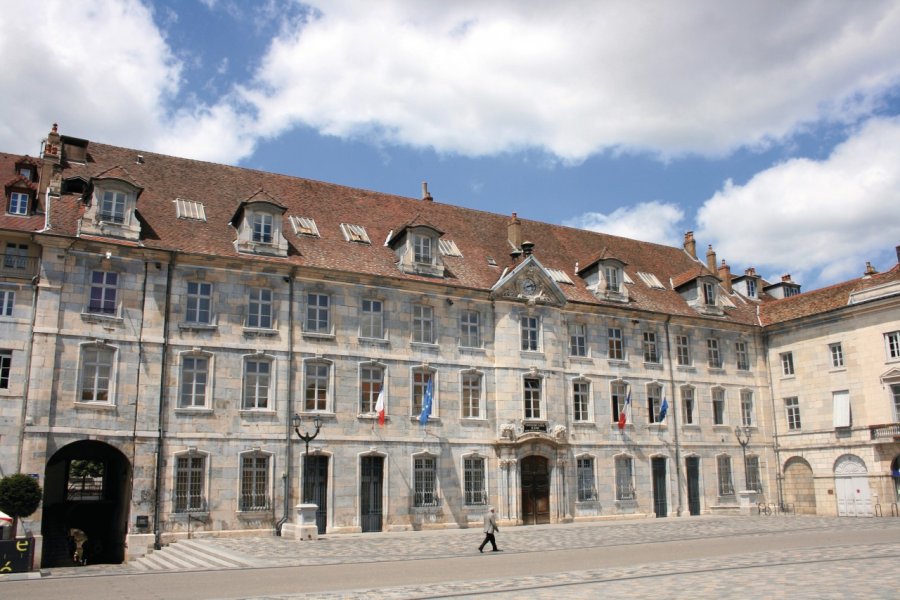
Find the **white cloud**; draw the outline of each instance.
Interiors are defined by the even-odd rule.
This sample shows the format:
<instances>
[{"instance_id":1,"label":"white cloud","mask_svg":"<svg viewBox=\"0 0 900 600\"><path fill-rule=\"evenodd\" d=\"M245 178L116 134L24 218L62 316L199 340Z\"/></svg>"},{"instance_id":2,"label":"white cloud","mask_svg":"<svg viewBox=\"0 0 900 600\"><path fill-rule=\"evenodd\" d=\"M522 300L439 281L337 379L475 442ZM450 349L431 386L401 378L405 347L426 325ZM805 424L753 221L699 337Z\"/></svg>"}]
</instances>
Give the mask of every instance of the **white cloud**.
<instances>
[{"instance_id":1,"label":"white cloud","mask_svg":"<svg viewBox=\"0 0 900 600\"><path fill-rule=\"evenodd\" d=\"M736 185L729 181L699 209L697 238L714 245L719 257L727 260L733 266L755 266L762 273L778 274L789 272L814 277L804 282L807 288L861 275L866 261L881 256L890 259L894 246L900 243L900 118L870 120L822 161L794 159L760 172L744 185Z\"/></svg>"},{"instance_id":2,"label":"white cloud","mask_svg":"<svg viewBox=\"0 0 900 600\"><path fill-rule=\"evenodd\" d=\"M679 245L681 237L680 223L685 215L677 205L656 201L651 201L628 207L620 207L608 215L596 212L587 213L566 221L564 225L645 241L669 245Z\"/></svg>"}]
</instances>

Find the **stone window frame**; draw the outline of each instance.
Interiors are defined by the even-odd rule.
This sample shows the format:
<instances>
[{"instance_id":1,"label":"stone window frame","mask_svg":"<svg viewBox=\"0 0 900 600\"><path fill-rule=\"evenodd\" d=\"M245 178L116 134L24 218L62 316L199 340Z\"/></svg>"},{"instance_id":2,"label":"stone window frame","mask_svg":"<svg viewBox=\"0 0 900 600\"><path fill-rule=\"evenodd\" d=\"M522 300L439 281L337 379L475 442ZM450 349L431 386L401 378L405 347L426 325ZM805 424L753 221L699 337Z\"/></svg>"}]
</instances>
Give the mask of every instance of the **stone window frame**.
<instances>
[{"instance_id":1,"label":"stone window frame","mask_svg":"<svg viewBox=\"0 0 900 600\"><path fill-rule=\"evenodd\" d=\"M597 462L595 455L587 453L582 453L575 456L576 502L593 502L599 499L597 484L596 468ZM589 478L584 475L589 473ZM587 466L582 463L589 463Z\"/></svg>"},{"instance_id":2,"label":"stone window frame","mask_svg":"<svg viewBox=\"0 0 900 600\"><path fill-rule=\"evenodd\" d=\"M215 324L216 316L214 300L215 290L214 283L195 278L192 278L185 281L184 302L184 325L190 325L211 326ZM206 311L208 315L206 320L191 317L198 317L202 311L199 303L205 300L208 304ZM209 294L203 294L202 291L203 286L209 286ZM191 289L192 284L197 286L197 291L192 294ZM196 304L193 308L191 307L192 301Z\"/></svg>"},{"instance_id":3,"label":"stone window frame","mask_svg":"<svg viewBox=\"0 0 900 600\"><path fill-rule=\"evenodd\" d=\"M116 407L119 354L119 347L100 340L79 343L78 376L75 403L81 406L104 407ZM84 395L86 380L86 352L92 350L98 351L98 360L101 349L109 359L105 364L109 371L106 390L107 400L96 400L84 399ZM95 396L98 390L96 383L97 373L92 377L95 381L92 389Z\"/></svg>"},{"instance_id":4,"label":"stone window frame","mask_svg":"<svg viewBox=\"0 0 900 600\"><path fill-rule=\"evenodd\" d=\"M484 371L474 368L460 370L459 374L460 394L460 415L462 419L481 420L486 420L485 385L484 387L485 378ZM477 411L469 410L469 414L466 414L466 406L467 402L471 405L470 399L467 399L467 390L475 389L466 381L473 378L478 382L477 389L478 393L477 406Z\"/></svg>"},{"instance_id":5,"label":"stone window frame","mask_svg":"<svg viewBox=\"0 0 900 600\"><path fill-rule=\"evenodd\" d=\"M592 400L593 396L593 382L587 377L580 375L570 380L571 397L572 407L572 418L574 423L594 423L594 409ZM583 407L579 410L579 396L582 396ZM586 389L580 392L578 388L584 385ZM579 413L583 413L583 417L579 418Z\"/></svg>"},{"instance_id":6,"label":"stone window frame","mask_svg":"<svg viewBox=\"0 0 900 600\"><path fill-rule=\"evenodd\" d=\"M277 361L274 355L259 351L255 353L246 354L241 357L241 371L242 375L241 384L241 400L240 411L243 413L273 413L276 409L276 401ZM247 385L247 381L248 375L247 368L249 362L262 363L268 363L269 367L266 403L265 407L259 407L259 397L258 393L254 393L254 401L252 406L248 406ZM253 389L259 389L258 385Z\"/></svg>"},{"instance_id":7,"label":"stone window frame","mask_svg":"<svg viewBox=\"0 0 900 600\"><path fill-rule=\"evenodd\" d=\"M240 453L238 457L238 469L239 475L238 480L237 499L238 503L237 512L252 513L269 512L273 510L274 484L273 470L274 466L273 453L264 451L259 448L254 448ZM256 476L261 472L265 474L264 493L265 502L260 506L255 500L248 505L244 503L248 495L253 499L258 499L258 489L252 490L249 494L245 493L245 487L247 483L245 459L264 460L266 465L261 469L256 465L250 467L254 475L249 483L255 488L259 488Z\"/></svg>"},{"instance_id":8,"label":"stone window frame","mask_svg":"<svg viewBox=\"0 0 900 600\"><path fill-rule=\"evenodd\" d=\"M423 408L428 379L430 377L432 384L432 403L429 421L439 419L439 401L438 370L426 364L423 364L410 367L410 419L418 419ZM420 390L421 396L417 403L417 390ZM423 375L422 381L417 381L417 375Z\"/></svg>"},{"instance_id":9,"label":"stone window frame","mask_svg":"<svg viewBox=\"0 0 900 600\"><path fill-rule=\"evenodd\" d=\"M364 417L373 418L377 416L375 408L379 394L383 393L385 414L387 415L389 402L388 369L387 365L378 361L364 361L359 363L357 376L359 393L357 407L359 416ZM374 379L365 378L363 372L367 370L373 371L376 370L380 371L380 376L377 393L372 385L369 391L369 400L365 398L367 384L375 383ZM366 404L370 405L370 411L364 410Z\"/></svg>"},{"instance_id":10,"label":"stone window frame","mask_svg":"<svg viewBox=\"0 0 900 600\"><path fill-rule=\"evenodd\" d=\"M334 414L335 365L334 361L317 356L302 359L302 391L301 395L302 407L301 414ZM310 389L314 392L313 402L314 406L310 408ZM319 369L326 368L327 370L323 378ZM311 375L310 368L314 368L318 371ZM324 390L318 384L324 380ZM324 391L324 398L319 397L322 391ZM324 400L324 407L318 406ZM315 384L314 388L310 388L311 383Z\"/></svg>"},{"instance_id":11,"label":"stone window frame","mask_svg":"<svg viewBox=\"0 0 900 600\"><path fill-rule=\"evenodd\" d=\"M542 316L528 312L519 315L520 352L537 353L542 352Z\"/></svg>"},{"instance_id":12,"label":"stone window frame","mask_svg":"<svg viewBox=\"0 0 900 600\"><path fill-rule=\"evenodd\" d=\"M714 426L724 426L728 425L726 390L723 386L716 385L711 387L710 392L710 397L712 420Z\"/></svg>"},{"instance_id":13,"label":"stone window frame","mask_svg":"<svg viewBox=\"0 0 900 600\"><path fill-rule=\"evenodd\" d=\"M14 216L28 216L30 208L32 204L32 193L14 190L10 190L7 206L7 214Z\"/></svg>"},{"instance_id":14,"label":"stone window frame","mask_svg":"<svg viewBox=\"0 0 900 600\"><path fill-rule=\"evenodd\" d=\"M658 419L661 408L664 395L664 388L663 384L657 381L650 381L645 386L646 401L648 413L648 423L654 425L659 425L662 423Z\"/></svg>"},{"instance_id":15,"label":"stone window frame","mask_svg":"<svg viewBox=\"0 0 900 600\"><path fill-rule=\"evenodd\" d=\"M244 330L253 330L272 331L276 329L277 317L275 290L268 286L248 286L246 297L246 314L244 325ZM261 307L268 306L268 326L264 326L261 319L263 310L258 310L255 315L252 311L253 304L257 304ZM268 293L268 300L262 297L263 293ZM259 298L254 298L254 293L258 294ZM256 323L252 322L255 317Z\"/></svg>"},{"instance_id":16,"label":"stone window frame","mask_svg":"<svg viewBox=\"0 0 900 600\"><path fill-rule=\"evenodd\" d=\"M735 340L735 349L736 369L739 371L750 371L750 355L748 343L744 340Z\"/></svg>"},{"instance_id":17,"label":"stone window frame","mask_svg":"<svg viewBox=\"0 0 900 600\"><path fill-rule=\"evenodd\" d=\"M434 345L436 338L436 320L434 307L428 304L420 303L416 303L412 305L411 330L411 343L415 344Z\"/></svg>"},{"instance_id":18,"label":"stone window frame","mask_svg":"<svg viewBox=\"0 0 900 600\"><path fill-rule=\"evenodd\" d=\"M386 331L384 318L385 308L385 303L384 299L373 297L360 298L360 312L359 337L363 339L379 340L381 341L385 340L385 335ZM374 327L376 318L380 332L380 336L368 336L364 333L374 333ZM366 302L371 303L370 307L374 306L374 303L378 303L379 307L378 311L372 310L366 310ZM370 324L370 331L366 331L366 323L367 319L372 321Z\"/></svg>"},{"instance_id":19,"label":"stone window frame","mask_svg":"<svg viewBox=\"0 0 900 600\"><path fill-rule=\"evenodd\" d=\"M442 506L442 501L439 472L439 456L427 451L423 451L410 455L412 478L411 501L413 508L430 508Z\"/></svg>"},{"instance_id":20,"label":"stone window frame","mask_svg":"<svg viewBox=\"0 0 900 600\"><path fill-rule=\"evenodd\" d=\"M588 327L586 323L574 319L567 324L568 342L568 353L570 357L581 358L589 358L590 354L590 348L588 334Z\"/></svg>"},{"instance_id":21,"label":"stone window frame","mask_svg":"<svg viewBox=\"0 0 900 600\"><path fill-rule=\"evenodd\" d=\"M697 410L697 401L696 386L688 384L680 386L679 390L682 409L682 426L694 426L699 425L699 415L695 418Z\"/></svg>"},{"instance_id":22,"label":"stone window frame","mask_svg":"<svg viewBox=\"0 0 900 600\"><path fill-rule=\"evenodd\" d=\"M740 416L741 425L745 427L757 427L757 421L755 413L756 409L756 404L753 397L753 390L746 388L742 388L739 393L741 417Z\"/></svg>"},{"instance_id":23,"label":"stone window frame","mask_svg":"<svg viewBox=\"0 0 900 600\"><path fill-rule=\"evenodd\" d=\"M798 431L802 430L802 423L800 410L799 399L797 396L784 397L785 414L788 431Z\"/></svg>"},{"instance_id":24,"label":"stone window frame","mask_svg":"<svg viewBox=\"0 0 900 600\"><path fill-rule=\"evenodd\" d=\"M12 317L13 315L15 303L15 297L16 293L15 290L9 289L4 289L0 288L0 317Z\"/></svg>"},{"instance_id":25,"label":"stone window frame","mask_svg":"<svg viewBox=\"0 0 900 600\"><path fill-rule=\"evenodd\" d=\"M615 498L617 502L626 501L636 501L635 471L635 460L633 455L626 452L622 452L613 457L614 470Z\"/></svg>"},{"instance_id":26,"label":"stone window frame","mask_svg":"<svg viewBox=\"0 0 900 600\"><path fill-rule=\"evenodd\" d=\"M173 454L173 460L171 490L172 514L199 514L208 515L209 509L211 471L211 453L191 447ZM199 498L198 506L191 506L191 498L190 491L197 472L203 477L200 483L201 493L193 497ZM181 465L181 459L202 460L202 464L198 468L191 464L185 466ZM180 493L182 487L180 474L183 468L187 469L185 487ZM184 507L179 507L179 496L184 496Z\"/></svg>"},{"instance_id":27,"label":"stone window frame","mask_svg":"<svg viewBox=\"0 0 900 600\"><path fill-rule=\"evenodd\" d=\"M468 507L473 506L484 506L488 504L489 498L489 487L487 462L487 458L476 451L464 454L460 457L463 476L461 483L462 489L463 504ZM471 468L469 463L477 462L481 464L479 469ZM476 482L480 478L481 490L477 489ZM470 478L470 474L478 474ZM480 502L477 497L480 495Z\"/></svg>"},{"instance_id":28,"label":"stone window frame","mask_svg":"<svg viewBox=\"0 0 900 600\"><path fill-rule=\"evenodd\" d=\"M304 305L303 332L306 336L310 334L315 335L334 336L334 320L333 299L331 295L325 292L318 290L310 290L305 293ZM322 316L324 313L324 325L322 325ZM325 304L319 304L324 300ZM314 327L310 325L314 323Z\"/></svg>"},{"instance_id":29,"label":"stone window frame","mask_svg":"<svg viewBox=\"0 0 900 600\"><path fill-rule=\"evenodd\" d=\"M616 424L619 422L620 412L624 410L627 411L628 407L626 403L630 392L631 386L630 382L622 378L618 378L609 382L611 417L611 423ZM626 411L626 423L633 422L629 418Z\"/></svg>"},{"instance_id":30,"label":"stone window frame","mask_svg":"<svg viewBox=\"0 0 900 600\"><path fill-rule=\"evenodd\" d=\"M544 391L545 379L541 374L533 372L523 374L520 380L522 404L522 413L524 421L546 421L546 411L544 405L544 400L545 396ZM536 387L529 387L529 382L536 382Z\"/></svg>"},{"instance_id":31,"label":"stone window frame","mask_svg":"<svg viewBox=\"0 0 900 600\"><path fill-rule=\"evenodd\" d=\"M176 410L184 411L212 410L213 391L215 379L213 376L215 355L211 352L205 351L200 348L193 348L193 349L180 352L178 355L178 395L177 399ZM185 358L202 358L206 360L206 380L203 404L199 405L195 404L187 405L183 403L185 379Z\"/></svg>"},{"instance_id":32,"label":"stone window frame","mask_svg":"<svg viewBox=\"0 0 900 600\"><path fill-rule=\"evenodd\" d=\"M463 348L484 348L482 320L482 313L478 309L470 308L465 308L460 311L459 318L459 346ZM472 315L476 316L475 322L466 319L467 316L471 317ZM473 337L475 344L472 343Z\"/></svg>"},{"instance_id":33,"label":"stone window frame","mask_svg":"<svg viewBox=\"0 0 900 600\"><path fill-rule=\"evenodd\" d=\"M731 455L727 453L720 453L716 455L716 469L717 495L720 497L733 497L735 494L733 464Z\"/></svg>"}]
</instances>

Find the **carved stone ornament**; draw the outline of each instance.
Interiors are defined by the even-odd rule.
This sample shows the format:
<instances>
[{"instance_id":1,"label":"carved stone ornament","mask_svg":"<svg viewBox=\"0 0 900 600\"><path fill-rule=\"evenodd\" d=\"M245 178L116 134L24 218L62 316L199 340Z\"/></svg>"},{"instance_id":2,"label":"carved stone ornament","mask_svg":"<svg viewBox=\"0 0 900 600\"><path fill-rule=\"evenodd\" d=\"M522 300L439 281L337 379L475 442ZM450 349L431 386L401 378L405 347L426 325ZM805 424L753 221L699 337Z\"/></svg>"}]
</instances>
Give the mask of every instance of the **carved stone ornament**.
<instances>
[{"instance_id":1,"label":"carved stone ornament","mask_svg":"<svg viewBox=\"0 0 900 600\"><path fill-rule=\"evenodd\" d=\"M566 426L562 425L555 425L552 430L552 434L554 438L561 441L566 439L567 435L567 430Z\"/></svg>"}]
</instances>

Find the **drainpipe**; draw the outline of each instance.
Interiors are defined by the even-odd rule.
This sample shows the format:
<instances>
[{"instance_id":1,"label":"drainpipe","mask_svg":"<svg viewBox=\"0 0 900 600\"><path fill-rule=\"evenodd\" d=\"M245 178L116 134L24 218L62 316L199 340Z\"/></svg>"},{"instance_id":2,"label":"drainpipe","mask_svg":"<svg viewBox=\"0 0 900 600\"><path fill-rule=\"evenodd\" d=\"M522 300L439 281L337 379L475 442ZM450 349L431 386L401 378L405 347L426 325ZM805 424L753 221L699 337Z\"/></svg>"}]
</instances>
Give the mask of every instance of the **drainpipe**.
<instances>
[{"instance_id":1,"label":"drainpipe","mask_svg":"<svg viewBox=\"0 0 900 600\"><path fill-rule=\"evenodd\" d=\"M35 334L36 310L37 305L40 275L38 274L33 277L31 281L32 289L32 297L30 331L25 360L25 376L23 386L23 392L21 412L19 437L17 449L16 462L16 473L21 472L25 432L25 421L27 417L27 409L30 385L31 371L31 366Z\"/></svg>"},{"instance_id":2,"label":"drainpipe","mask_svg":"<svg viewBox=\"0 0 900 600\"><path fill-rule=\"evenodd\" d=\"M288 398L285 411L285 433L286 451L285 472L282 477L284 486L283 493L284 498L283 517L275 524L275 535L280 536L283 525L290 519L291 511L291 476L293 464L293 454L292 421L294 402L294 352L293 348L294 342L294 282L296 274L296 268L292 268L289 277L289 317L288 322L289 326L288 349Z\"/></svg>"},{"instance_id":3,"label":"drainpipe","mask_svg":"<svg viewBox=\"0 0 900 600\"><path fill-rule=\"evenodd\" d=\"M132 467L135 463L136 456L137 436L137 429L140 401L141 379L141 368L143 364L144 352L143 334L145 323L145 311L146 307L149 260L144 260L144 278L142 286L142 300L141 304L142 312L138 338L138 365L136 383L137 394L135 400L133 424L131 461ZM132 471L132 484L133 486L134 476Z\"/></svg>"},{"instance_id":4,"label":"drainpipe","mask_svg":"<svg viewBox=\"0 0 900 600\"><path fill-rule=\"evenodd\" d=\"M763 352L765 363L767 377L769 384L771 407L771 416L773 427L773 433L774 451L776 463L776 483L779 505L784 511L783 486L782 469L781 464L779 442L779 437L777 425L776 408L773 380L769 360L769 338L768 333L763 331Z\"/></svg>"},{"instance_id":5,"label":"drainpipe","mask_svg":"<svg viewBox=\"0 0 900 600\"><path fill-rule=\"evenodd\" d=\"M154 546L157 550L161 548L160 516L162 495L161 490L163 479L163 443L165 431L164 424L167 390L167 353L169 342L169 329L171 289L176 256L174 252L170 252L170 257L167 266L163 331L163 342L161 352L161 367L158 418L158 433L156 459L154 514Z\"/></svg>"},{"instance_id":6,"label":"drainpipe","mask_svg":"<svg viewBox=\"0 0 900 600\"><path fill-rule=\"evenodd\" d=\"M677 508L676 513L678 517L682 516L683 510L682 476L680 447L678 423L678 412L675 400L676 396L676 392L671 349L669 325L671 320L671 315L668 315L664 324L666 340L667 354L669 366L671 392L672 398L670 405L670 411L672 416L675 442L676 477L677 499Z\"/></svg>"}]
</instances>

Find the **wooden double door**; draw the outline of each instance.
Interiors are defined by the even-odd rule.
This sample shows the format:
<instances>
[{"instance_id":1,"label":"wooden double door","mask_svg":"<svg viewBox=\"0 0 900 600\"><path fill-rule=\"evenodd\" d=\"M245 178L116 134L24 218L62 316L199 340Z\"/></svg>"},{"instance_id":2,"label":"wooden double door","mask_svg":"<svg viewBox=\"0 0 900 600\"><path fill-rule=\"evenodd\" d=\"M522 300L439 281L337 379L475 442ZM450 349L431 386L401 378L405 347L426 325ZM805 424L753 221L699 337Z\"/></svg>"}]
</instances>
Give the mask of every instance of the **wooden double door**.
<instances>
[{"instance_id":1,"label":"wooden double door","mask_svg":"<svg viewBox=\"0 0 900 600\"><path fill-rule=\"evenodd\" d=\"M528 456L521 460L520 465L522 504L522 520L524 525L529 525L550 523L550 469L549 460L540 456Z\"/></svg>"}]
</instances>

